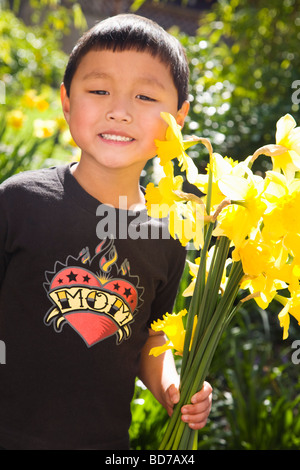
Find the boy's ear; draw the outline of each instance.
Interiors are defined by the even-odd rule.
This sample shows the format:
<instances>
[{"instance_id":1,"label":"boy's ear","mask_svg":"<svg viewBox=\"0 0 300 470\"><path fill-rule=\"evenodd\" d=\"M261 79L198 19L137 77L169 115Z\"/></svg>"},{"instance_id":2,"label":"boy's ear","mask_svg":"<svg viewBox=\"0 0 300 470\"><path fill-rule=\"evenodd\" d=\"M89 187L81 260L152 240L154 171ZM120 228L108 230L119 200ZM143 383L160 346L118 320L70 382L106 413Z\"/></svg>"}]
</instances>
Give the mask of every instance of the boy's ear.
<instances>
[{"instance_id":1,"label":"boy's ear","mask_svg":"<svg viewBox=\"0 0 300 470\"><path fill-rule=\"evenodd\" d=\"M67 92L63 82L61 85L60 92L61 98L62 108L66 121L69 122L70 104L70 102Z\"/></svg>"},{"instance_id":2,"label":"boy's ear","mask_svg":"<svg viewBox=\"0 0 300 470\"><path fill-rule=\"evenodd\" d=\"M186 116L187 116L189 111L190 105L188 101L184 101L183 105L182 106L178 111L176 117L176 121L181 127L181 129L184 125L184 123Z\"/></svg>"}]
</instances>

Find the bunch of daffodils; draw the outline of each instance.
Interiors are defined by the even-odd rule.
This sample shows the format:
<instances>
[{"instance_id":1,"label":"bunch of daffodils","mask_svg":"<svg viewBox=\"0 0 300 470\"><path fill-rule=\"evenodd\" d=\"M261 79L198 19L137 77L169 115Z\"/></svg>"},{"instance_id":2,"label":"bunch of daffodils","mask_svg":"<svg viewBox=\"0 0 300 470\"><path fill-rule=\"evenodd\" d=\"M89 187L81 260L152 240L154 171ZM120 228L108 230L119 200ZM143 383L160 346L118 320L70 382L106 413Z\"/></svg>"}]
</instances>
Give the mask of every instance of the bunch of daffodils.
<instances>
[{"instance_id":1,"label":"bunch of daffodils","mask_svg":"<svg viewBox=\"0 0 300 470\"><path fill-rule=\"evenodd\" d=\"M187 450L197 448L197 433L181 421L180 410L182 405L189 402L193 394L201 388L209 369L211 361L222 334L243 302L253 298L261 308L266 309L275 298L283 307L279 314L279 321L283 331L283 338L287 339L291 315L300 323L300 220L299 216L300 198L300 179L296 176L300 168L300 129L288 113L277 122L276 143L264 146L241 162L214 153L210 142L203 138L194 138L184 141L179 126L170 114L162 112L162 118L169 124L165 141L156 141L157 152L164 174L156 188L151 182L146 189L147 212L154 217L169 217L169 232L185 246L191 243L201 253L193 262L189 261L192 282L182 295L192 296L189 310L165 315L162 321L155 322L151 327L155 330L163 330L169 340L163 348L153 348L149 354L157 355L168 349L172 349L182 356L180 391L180 403L176 406L159 449ZM205 145L210 157L206 175L199 174L193 161L186 153L186 149L198 142ZM188 181L201 191L203 198L182 191L183 176L174 176L172 159L177 160ZM266 172L265 179L251 171L253 163L261 154L271 158L272 170Z\"/></svg>"}]
</instances>

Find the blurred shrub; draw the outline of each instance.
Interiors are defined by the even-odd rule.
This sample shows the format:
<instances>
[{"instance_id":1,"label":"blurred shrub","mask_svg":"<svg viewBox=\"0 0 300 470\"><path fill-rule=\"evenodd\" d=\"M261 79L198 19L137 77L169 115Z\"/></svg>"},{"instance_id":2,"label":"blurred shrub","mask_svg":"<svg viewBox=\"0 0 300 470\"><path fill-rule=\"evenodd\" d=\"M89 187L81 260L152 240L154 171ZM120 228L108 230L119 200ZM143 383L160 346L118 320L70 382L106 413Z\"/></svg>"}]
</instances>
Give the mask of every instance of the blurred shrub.
<instances>
[{"instance_id":1,"label":"blurred shrub","mask_svg":"<svg viewBox=\"0 0 300 470\"><path fill-rule=\"evenodd\" d=\"M158 402L140 380L136 380L136 384L134 397L131 404L132 418L132 424L130 428L130 435L131 449L138 450L157 450L163 435L164 430L167 423L168 416L166 411Z\"/></svg>"},{"instance_id":2,"label":"blurred shrub","mask_svg":"<svg viewBox=\"0 0 300 470\"><path fill-rule=\"evenodd\" d=\"M3 109L9 109L8 105L0 107L0 183L15 173L29 169L35 169L45 166L50 166L58 162L69 161L78 157L78 149L73 141L71 137L64 118L59 111L60 105L58 95L50 91L39 96L34 90L30 90L23 95L22 99L15 99L15 103L16 107L11 109L5 113Z\"/></svg>"},{"instance_id":3,"label":"blurred shrub","mask_svg":"<svg viewBox=\"0 0 300 470\"><path fill-rule=\"evenodd\" d=\"M0 182L17 172L51 165L61 161L69 161L77 156L77 149L70 135L62 113L59 94L59 87L62 79L67 57L61 50L57 33L53 34L39 26L27 26L15 16L12 11L3 9L0 15L0 78L2 86L5 90L5 99L0 106Z\"/></svg>"},{"instance_id":4,"label":"blurred shrub","mask_svg":"<svg viewBox=\"0 0 300 470\"><path fill-rule=\"evenodd\" d=\"M208 13L203 14L197 35L193 38L178 32L179 38L185 47L191 64L191 108L185 129L188 134L192 133L208 137L211 141L216 152L238 159L246 157L259 147L266 144L275 142L274 130L277 120L286 113L292 114L296 121L300 123L299 99L292 103L292 96L295 91L292 87L294 82L300 78L300 51L299 47L300 31L300 0L274 0L267 5L263 0L250 1L244 0L219 0ZM206 158L206 154L194 147L190 154L196 158L202 157ZM264 160L262 171L269 167ZM200 167L206 163L198 161Z\"/></svg>"},{"instance_id":5,"label":"blurred shrub","mask_svg":"<svg viewBox=\"0 0 300 470\"><path fill-rule=\"evenodd\" d=\"M279 327L276 323L276 319L269 314L258 309L251 310L249 306L249 311L243 309L233 325L232 330L227 332L224 337L212 367L212 372L218 384L218 400L217 407L218 413L217 422L221 425L216 431L216 435L224 437L220 439L221 447L231 450L294 450L299 449L300 442L299 385L296 369L287 353L286 347L283 342L278 342Z\"/></svg>"},{"instance_id":6,"label":"blurred shrub","mask_svg":"<svg viewBox=\"0 0 300 470\"><path fill-rule=\"evenodd\" d=\"M1 11L0 22L0 79L5 83L6 89L6 105L11 107L17 98L22 96L25 90L36 89L39 95L44 86L54 87L57 88L61 82L67 58L65 54L59 50L58 42L54 35L42 33L41 28L35 27L28 27L9 10Z\"/></svg>"}]
</instances>

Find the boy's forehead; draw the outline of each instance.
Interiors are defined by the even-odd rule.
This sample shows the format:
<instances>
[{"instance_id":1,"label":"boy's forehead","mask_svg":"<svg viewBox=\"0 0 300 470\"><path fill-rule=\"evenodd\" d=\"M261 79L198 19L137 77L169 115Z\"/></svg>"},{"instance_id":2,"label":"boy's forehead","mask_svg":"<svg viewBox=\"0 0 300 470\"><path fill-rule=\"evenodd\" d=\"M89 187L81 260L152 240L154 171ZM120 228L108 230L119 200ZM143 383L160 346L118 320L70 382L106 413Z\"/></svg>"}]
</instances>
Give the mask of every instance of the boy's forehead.
<instances>
[{"instance_id":1,"label":"boy's forehead","mask_svg":"<svg viewBox=\"0 0 300 470\"><path fill-rule=\"evenodd\" d=\"M153 75L149 73L149 75L146 71L144 75L138 75L137 73L136 80L138 83L156 87L165 90L166 88L163 82L161 81ZM98 80L102 79L103 80L110 80L114 78L109 73L103 72L95 66L96 67L92 70L88 72L82 77L83 81L94 80L92 79Z\"/></svg>"},{"instance_id":2,"label":"boy's forehead","mask_svg":"<svg viewBox=\"0 0 300 470\"><path fill-rule=\"evenodd\" d=\"M113 70L114 71L119 72L121 63L127 65L133 75L135 75L142 81L148 82L160 87L164 87L160 78L161 74L156 72L165 69L165 75L173 81L170 69L158 56L154 56L146 51L126 50L122 51L102 50L94 50L92 49L82 58L77 68L77 75L80 75L81 80L108 78ZM132 68L129 64L134 65Z\"/></svg>"}]
</instances>

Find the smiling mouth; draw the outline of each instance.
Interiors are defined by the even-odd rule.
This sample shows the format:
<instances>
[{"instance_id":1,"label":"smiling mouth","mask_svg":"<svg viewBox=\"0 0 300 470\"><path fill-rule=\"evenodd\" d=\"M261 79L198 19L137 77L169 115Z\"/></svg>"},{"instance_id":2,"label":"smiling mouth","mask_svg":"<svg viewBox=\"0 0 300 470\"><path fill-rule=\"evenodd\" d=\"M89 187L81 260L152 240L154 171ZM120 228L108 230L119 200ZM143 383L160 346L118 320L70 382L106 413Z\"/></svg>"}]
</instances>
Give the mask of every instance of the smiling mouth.
<instances>
[{"instance_id":1,"label":"smiling mouth","mask_svg":"<svg viewBox=\"0 0 300 470\"><path fill-rule=\"evenodd\" d=\"M99 134L102 139L115 142L132 142L134 139L130 137L119 135L112 134L108 134L104 133L106 134Z\"/></svg>"}]
</instances>

